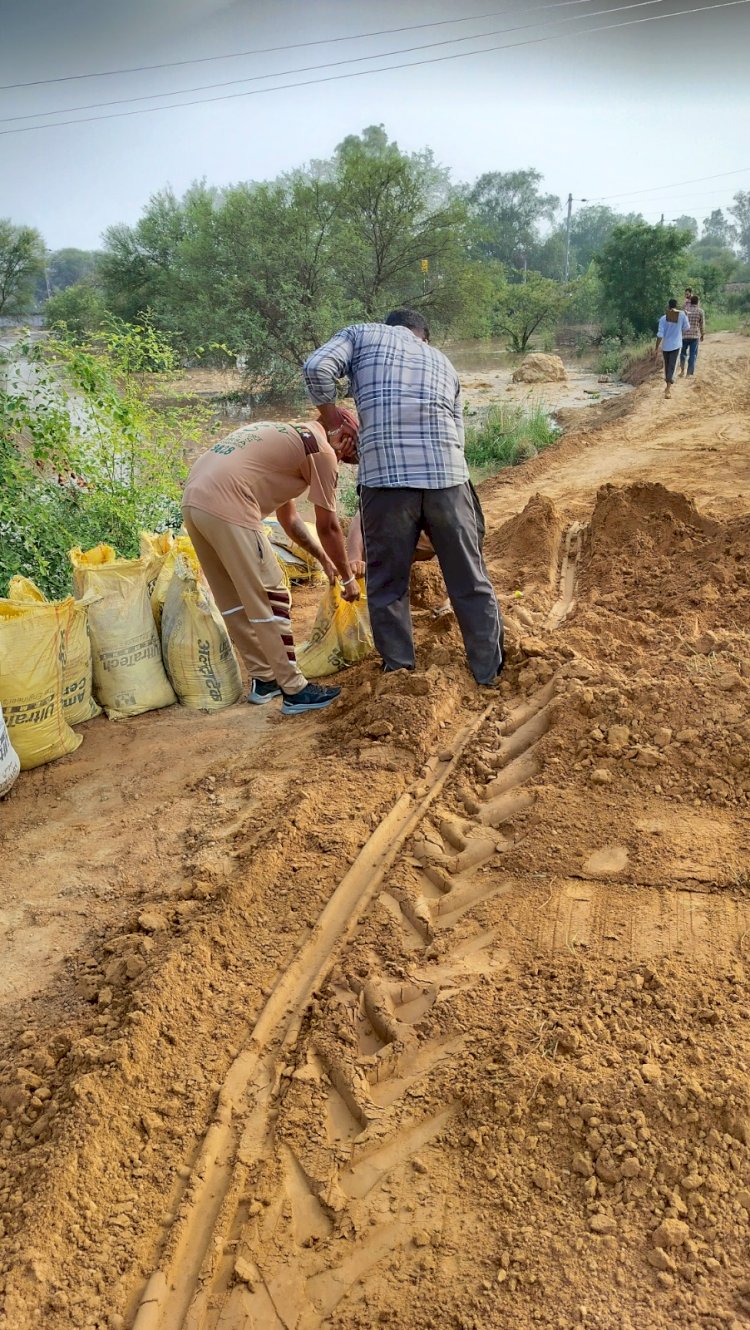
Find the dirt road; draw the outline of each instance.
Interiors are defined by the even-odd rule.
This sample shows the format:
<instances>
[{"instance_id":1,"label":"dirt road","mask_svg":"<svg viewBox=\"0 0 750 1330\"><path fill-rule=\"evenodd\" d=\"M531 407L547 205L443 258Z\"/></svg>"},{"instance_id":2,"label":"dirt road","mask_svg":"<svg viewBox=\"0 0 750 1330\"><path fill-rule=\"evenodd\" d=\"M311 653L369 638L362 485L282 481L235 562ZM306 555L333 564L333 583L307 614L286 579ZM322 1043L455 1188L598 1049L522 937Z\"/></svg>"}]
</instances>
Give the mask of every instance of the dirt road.
<instances>
[{"instance_id":1,"label":"dirt road","mask_svg":"<svg viewBox=\"0 0 750 1330\"><path fill-rule=\"evenodd\" d=\"M16 866L15 992L8 992L0 1077L0 1211L5 1232L0 1321L4 1330L317 1330L522 1330L535 1326L630 1330L737 1330L750 1324L750 987L747 964L750 927L750 342L723 334L704 343L696 384L681 383L667 404L656 379L584 418L553 451L485 486L488 560L508 613L509 662L500 695L476 689L463 667L455 625L429 613L444 595L435 569L414 574L420 668L407 680L379 675L374 661L352 670L335 711L292 725L238 708L207 721L172 712L114 730L95 722L80 753L26 779L2 809L5 863ZM70 951L51 965L49 943ZM21 914L30 892L36 922ZM34 926L53 930L26 944Z\"/></svg>"}]
</instances>

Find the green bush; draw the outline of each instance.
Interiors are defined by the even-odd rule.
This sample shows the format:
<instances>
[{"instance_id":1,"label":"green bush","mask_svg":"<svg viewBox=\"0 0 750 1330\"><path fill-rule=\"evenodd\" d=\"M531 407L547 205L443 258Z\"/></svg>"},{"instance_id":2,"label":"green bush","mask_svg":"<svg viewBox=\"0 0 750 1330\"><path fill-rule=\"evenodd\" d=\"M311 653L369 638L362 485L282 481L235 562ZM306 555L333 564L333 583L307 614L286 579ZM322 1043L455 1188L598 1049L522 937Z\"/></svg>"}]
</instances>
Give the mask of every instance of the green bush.
<instances>
[{"instance_id":1,"label":"green bush","mask_svg":"<svg viewBox=\"0 0 750 1330\"><path fill-rule=\"evenodd\" d=\"M162 410L155 404L175 366L169 345L149 327L111 324L92 344L82 346L54 335L39 342L18 344L0 364L0 453L0 595L12 574L21 573L33 578L48 595L56 598L70 591L69 548L74 545L89 546L105 540L125 556L138 555L140 530L180 525L179 502L186 470L186 445L199 441L208 429L206 416L191 407Z\"/></svg>"},{"instance_id":2,"label":"green bush","mask_svg":"<svg viewBox=\"0 0 750 1330\"><path fill-rule=\"evenodd\" d=\"M542 406L535 403L529 411L520 406L503 403L491 406L482 421L466 428L466 456L470 467L488 474L530 459L552 443L558 436L559 432Z\"/></svg>"}]
</instances>

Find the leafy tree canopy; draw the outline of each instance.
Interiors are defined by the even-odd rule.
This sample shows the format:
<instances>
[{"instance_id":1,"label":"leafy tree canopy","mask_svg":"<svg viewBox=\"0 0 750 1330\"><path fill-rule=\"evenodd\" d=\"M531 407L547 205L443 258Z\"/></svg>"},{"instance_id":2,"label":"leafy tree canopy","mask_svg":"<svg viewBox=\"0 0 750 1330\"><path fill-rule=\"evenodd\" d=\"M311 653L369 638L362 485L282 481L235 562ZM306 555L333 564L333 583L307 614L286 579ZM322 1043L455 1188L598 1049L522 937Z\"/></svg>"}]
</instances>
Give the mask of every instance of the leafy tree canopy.
<instances>
[{"instance_id":1,"label":"leafy tree canopy","mask_svg":"<svg viewBox=\"0 0 750 1330\"><path fill-rule=\"evenodd\" d=\"M44 271L45 247L43 239L39 232L32 227L13 224L10 219L0 219L0 314L26 314L31 312L37 281Z\"/></svg>"},{"instance_id":2,"label":"leafy tree canopy","mask_svg":"<svg viewBox=\"0 0 750 1330\"><path fill-rule=\"evenodd\" d=\"M673 227L636 222L620 224L616 227L602 250L595 258L600 276L605 304L621 329L641 334L651 331L680 284L684 257L690 240L689 234Z\"/></svg>"}]
</instances>

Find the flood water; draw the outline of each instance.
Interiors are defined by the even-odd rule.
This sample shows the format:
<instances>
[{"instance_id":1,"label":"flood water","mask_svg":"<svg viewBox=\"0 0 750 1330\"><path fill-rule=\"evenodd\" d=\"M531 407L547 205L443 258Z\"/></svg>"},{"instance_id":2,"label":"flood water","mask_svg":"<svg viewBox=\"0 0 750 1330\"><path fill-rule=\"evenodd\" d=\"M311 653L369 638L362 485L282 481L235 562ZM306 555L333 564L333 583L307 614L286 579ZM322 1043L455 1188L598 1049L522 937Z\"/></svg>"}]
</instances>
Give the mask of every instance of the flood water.
<instances>
[{"instance_id":1,"label":"flood water","mask_svg":"<svg viewBox=\"0 0 750 1330\"><path fill-rule=\"evenodd\" d=\"M502 339L472 340L466 339L435 344L452 362L462 379L480 376L508 376L523 361L525 353L511 353ZM287 420L299 418L309 413L309 407L301 391L299 396L254 403L234 404L222 414L221 422L229 430L240 424L255 420ZM577 355L571 345L555 348L554 353L561 357L572 379L591 373L597 354L593 347L581 356Z\"/></svg>"}]
</instances>

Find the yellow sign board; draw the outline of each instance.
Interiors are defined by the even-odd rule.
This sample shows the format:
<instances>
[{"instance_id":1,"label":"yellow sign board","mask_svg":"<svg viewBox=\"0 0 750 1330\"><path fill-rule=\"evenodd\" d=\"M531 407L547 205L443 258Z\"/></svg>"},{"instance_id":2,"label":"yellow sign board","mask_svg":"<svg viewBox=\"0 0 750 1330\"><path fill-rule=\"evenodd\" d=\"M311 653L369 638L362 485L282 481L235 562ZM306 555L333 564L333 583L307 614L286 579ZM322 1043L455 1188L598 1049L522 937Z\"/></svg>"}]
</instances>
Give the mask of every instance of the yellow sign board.
<instances>
[{"instance_id":1,"label":"yellow sign board","mask_svg":"<svg viewBox=\"0 0 750 1330\"><path fill-rule=\"evenodd\" d=\"M429 271L429 259L422 259L421 262L421 269L423 273L427 274Z\"/></svg>"}]
</instances>

